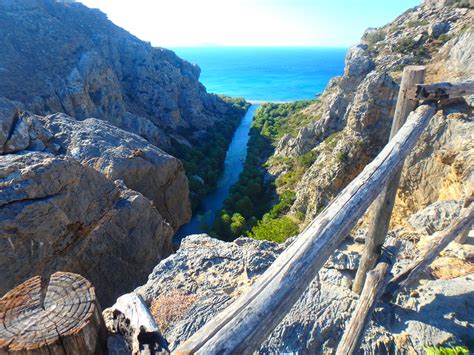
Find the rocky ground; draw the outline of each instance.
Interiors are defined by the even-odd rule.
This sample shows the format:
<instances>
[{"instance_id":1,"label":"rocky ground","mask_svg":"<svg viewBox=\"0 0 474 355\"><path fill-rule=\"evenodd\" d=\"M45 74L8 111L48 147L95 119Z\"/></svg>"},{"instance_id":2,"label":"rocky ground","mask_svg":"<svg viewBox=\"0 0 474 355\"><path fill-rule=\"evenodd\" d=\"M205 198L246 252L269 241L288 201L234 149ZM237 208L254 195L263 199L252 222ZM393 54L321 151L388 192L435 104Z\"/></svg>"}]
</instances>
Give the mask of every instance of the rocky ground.
<instances>
[{"instance_id":1,"label":"rocky ground","mask_svg":"<svg viewBox=\"0 0 474 355\"><path fill-rule=\"evenodd\" d=\"M280 244L241 237L232 243L221 242L206 235L194 235L186 238L178 251L155 267L146 284L135 290L150 306L171 349L175 348L247 290L293 240ZM470 310L474 307L474 241L471 236L465 245L453 243L431 267L418 285L388 302L381 302L377 307L364 340L363 349L365 353L423 353L423 346L448 342L461 343L472 346L474 341L474 318ZM350 291L363 247L365 230L357 230L343 244L328 261L300 299L260 349L260 353L333 353L357 303L358 295ZM442 229L456 217L461 206L455 200L431 205L411 218L408 227L390 231L390 237L402 240L402 249L395 259L394 275L419 253L414 243L418 239L424 241L434 232ZM453 262L457 267L456 273L452 273ZM451 269L450 273L442 272Z\"/></svg>"}]
</instances>

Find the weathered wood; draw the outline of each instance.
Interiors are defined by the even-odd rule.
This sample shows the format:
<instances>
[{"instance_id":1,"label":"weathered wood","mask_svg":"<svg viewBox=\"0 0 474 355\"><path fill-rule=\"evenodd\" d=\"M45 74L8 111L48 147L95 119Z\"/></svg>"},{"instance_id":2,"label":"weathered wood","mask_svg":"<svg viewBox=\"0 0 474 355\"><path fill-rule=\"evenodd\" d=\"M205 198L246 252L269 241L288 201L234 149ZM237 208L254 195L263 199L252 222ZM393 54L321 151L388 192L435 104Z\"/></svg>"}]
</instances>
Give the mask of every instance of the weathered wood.
<instances>
[{"instance_id":1,"label":"weathered wood","mask_svg":"<svg viewBox=\"0 0 474 355\"><path fill-rule=\"evenodd\" d=\"M465 81L467 82L451 83L446 82L431 84L422 84L416 86L415 98L422 100L435 100L435 101L448 99L459 98L465 96L474 95L474 81Z\"/></svg>"},{"instance_id":2,"label":"weathered wood","mask_svg":"<svg viewBox=\"0 0 474 355\"><path fill-rule=\"evenodd\" d=\"M344 355L355 354L358 350L362 341L364 333L369 322L373 311L378 300L383 292L387 275L389 268L389 264L385 262L379 262L374 269L368 272L360 298L355 310L352 314L351 319L338 346L336 353L338 355Z\"/></svg>"},{"instance_id":3,"label":"weathered wood","mask_svg":"<svg viewBox=\"0 0 474 355\"><path fill-rule=\"evenodd\" d=\"M30 279L11 290L0 299L0 354L102 354L106 352L106 330L96 298L94 289L89 282L80 275L63 272L55 272L48 281L37 276Z\"/></svg>"},{"instance_id":4,"label":"weathered wood","mask_svg":"<svg viewBox=\"0 0 474 355\"><path fill-rule=\"evenodd\" d=\"M400 242L392 238L388 242L380 261L373 270L368 272L363 289L356 307L346 328L337 349L336 354L340 355L355 354L359 350L364 334L376 305L381 296L384 292L388 274L392 265L391 255L397 253Z\"/></svg>"},{"instance_id":5,"label":"weathered wood","mask_svg":"<svg viewBox=\"0 0 474 355\"><path fill-rule=\"evenodd\" d=\"M469 236L471 232L471 228L466 228L454 241L460 244L464 244ZM470 196L466 197L463 204L463 208L467 208L473 201L474 203L474 189L470 194Z\"/></svg>"},{"instance_id":6,"label":"weathered wood","mask_svg":"<svg viewBox=\"0 0 474 355\"><path fill-rule=\"evenodd\" d=\"M471 228L474 222L474 203L467 208L463 209L459 217L450 227L443 231L438 233L430 243L426 245L422 254L417 258L403 271L391 280L390 281L387 286L387 293L388 297L393 297L400 291L409 287L418 280L422 273L434 260L444 248L467 228Z\"/></svg>"},{"instance_id":7,"label":"weathered wood","mask_svg":"<svg viewBox=\"0 0 474 355\"><path fill-rule=\"evenodd\" d=\"M166 351L169 352L166 341L162 337L157 324L150 311L143 300L142 297L134 293L129 293L118 298L116 302L111 308L120 312L130 321L129 326L132 330L132 338L131 340L132 354L140 354L142 350L146 350L150 353L162 352Z\"/></svg>"},{"instance_id":8,"label":"weathered wood","mask_svg":"<svg viewBox=\"0 0 474 355\"><path fill-rule=\"evenodd\" d=\"M407 122L376 158L366 166L362 173L347 186L324 211L319 214L315 219L273 263L248 291L203 327L177 349L176 353L186 354L197 352L203 354L251 353L263 342L293 306L327 260L344 239L401 164L413 147L435 111L434 105L422 105L409 118Z\"/></svg>"},{"instance_id":9,"label":"weathered wood","mask_svg":"<svg viewBox=\"0 0 474 355\"><path fill-rule=\"evenodd\" d=\"M385 240L388 231L397 191L402 170L402 165L389 182L375 202L373 206L373 213L370 217L367 236L365 242L365 247L352 289L355 293L360 294L368 271L372 269L376 264L380 256L382 246ZM425 66L406 66L403 73L397 103L390 135L390 139L392 139L406 120L409 114L416 108L418 101L410 99L408 92L414 85L423 82L425 73Z\"/></svg>"}]
</instances>

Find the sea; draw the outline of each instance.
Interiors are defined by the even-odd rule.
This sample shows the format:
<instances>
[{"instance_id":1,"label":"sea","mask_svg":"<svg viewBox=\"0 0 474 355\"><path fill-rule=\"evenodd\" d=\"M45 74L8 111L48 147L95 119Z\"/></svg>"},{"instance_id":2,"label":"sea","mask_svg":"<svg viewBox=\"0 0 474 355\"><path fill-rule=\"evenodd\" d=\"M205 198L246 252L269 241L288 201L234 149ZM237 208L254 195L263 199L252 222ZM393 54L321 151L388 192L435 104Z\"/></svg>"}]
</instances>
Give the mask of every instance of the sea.
<instances>
[{"instance_id":1,"label":"sea","mask_svg":"<svg viewBox=\"0 0 474 355\"><path fill-rule=\"evenodd\" d=\"M187 47L185 48L171 48L178 56L200 67L201 71L200 81L204 84L208 92L227 95L233 97L241 97L253 102L264 102L268 101L283 102L314 98L323 92L328 82L332 77L342 75L344 68L344 60L347 48L297 47Z\"/></svg>"},{"instance_id":2,"label":"sea","mask_svg":"<svg viewBox=\"0 0 474 355\"><path fill-rule=\"evenodd\" d=\"M322 92L331 78L343 74L345 49L331 48L295 48L214 47L210 48L179 48L173 49L180 57L200 66L202 71L200 79L209 92L244 98L252 103L235 132L227 152L222 173L218 181L216 189L205 196L190 222L179 229L174 237L174 242L178 244L188 235L209 232L217 213L223 206L232 185L236 183L243 168L246 157L249 132L255 113L262 102L284 102L315 98Z\"/></svg>"}]
</instances>

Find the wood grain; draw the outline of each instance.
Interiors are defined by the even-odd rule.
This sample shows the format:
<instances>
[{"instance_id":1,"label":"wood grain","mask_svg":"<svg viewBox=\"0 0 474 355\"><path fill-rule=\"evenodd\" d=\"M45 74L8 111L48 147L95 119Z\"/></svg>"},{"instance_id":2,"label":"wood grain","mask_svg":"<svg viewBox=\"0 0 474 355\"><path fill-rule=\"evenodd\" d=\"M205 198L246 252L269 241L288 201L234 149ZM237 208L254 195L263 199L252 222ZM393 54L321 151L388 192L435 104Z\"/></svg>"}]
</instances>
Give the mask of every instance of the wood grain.
<instances>
[{"instance_id":1,"label":"wood grain","mask_svg":"<svg viewBox=\"0 0 474 355\"><path fill-rule=\"evenodd\" d=\"M106 338L105 326L102 319L100 308L97 302L94 288L86 279L79 275L65 272L55 272L48 281L37 276L30 279L11 290L0 299L0 354L105 354Z\"/></svg>"}]
</instances>

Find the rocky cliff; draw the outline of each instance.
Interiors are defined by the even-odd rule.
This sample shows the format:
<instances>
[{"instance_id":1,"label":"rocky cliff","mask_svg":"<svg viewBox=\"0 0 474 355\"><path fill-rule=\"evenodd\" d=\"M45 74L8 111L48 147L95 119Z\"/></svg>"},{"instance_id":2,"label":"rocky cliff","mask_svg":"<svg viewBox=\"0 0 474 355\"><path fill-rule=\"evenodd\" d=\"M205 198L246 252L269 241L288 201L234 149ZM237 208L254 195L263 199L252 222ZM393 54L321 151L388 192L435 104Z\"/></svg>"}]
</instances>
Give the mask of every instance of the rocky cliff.
<instances>
[{"instance_id":1,"label":"rocky cliff","mask_svg":"<svg viewBox=\"0 0 474 355\"><path fill-rule=\"evenodd\" d=\"M61 113L44 117L25 112L21 104L0 98L0 250L1 258L0 295L26 279L37 274L47 276L58 270L77 272L91 280L96 287L100 301L106 305L120 294L140 284L157 262L172 252L171 239L177 228L188 220L191 216L187 182L181 162L167 154L138 136L115 127L101 120L89 119L78 121Z\"/></svg>"},{"instance_id":2,"label":"rocky cliff","mask_svg":"<svg viewBox=\"0 0 474 355\"><path fill-rule=\"evenodd\" d=\"M427 1L423 5L407 11L390 24L377 29L369 29L364 35L360 44L348 50L344 75L332 80L319 100L301 112L312 119L311 123L301 128L296 136L286 135L280 140L275 153L275 157L295 158L309 152L315 157L314 163L304 174L295 188L297 196L292 208L292 213L304 213L308 222L340 192L387 143L402 68L409 64L423 64L427 66L427 75L425 82L452 81L474 79L474 51L473 10L455 0L452 5L439 6L438 2ZM410 214L440 199L460 199L473 185L474 180L472 158L474 154L472 136L473 127L472 98L455 102L445 103L409 158L404 170L394 219L400 221ZM276 177L286 174L290 167L284 164L274 164L269 171Z\"/></svg>"},{"instance_id":3,"label":"rocky cliff","mask_svg":"<svg viewBox=\"0 0 474 355\"><path fill-rule=\"evenodd\" d=\"M180 59L171 51L161 48L155 48L116 26L100 11L90 9L79 3L58 2L53 0L0 0L0 7L0 95L9 99L23 102L30 111L40 115L62 112L80 120L91 117L105 120L118 127L142 136L153 144L169 150L171 137L185 143L198 139L211 127L224 118L224 114L230 106L216 96L208 93L198 80L200 72L198 67Z\"/></svg>"}]
</instances>

